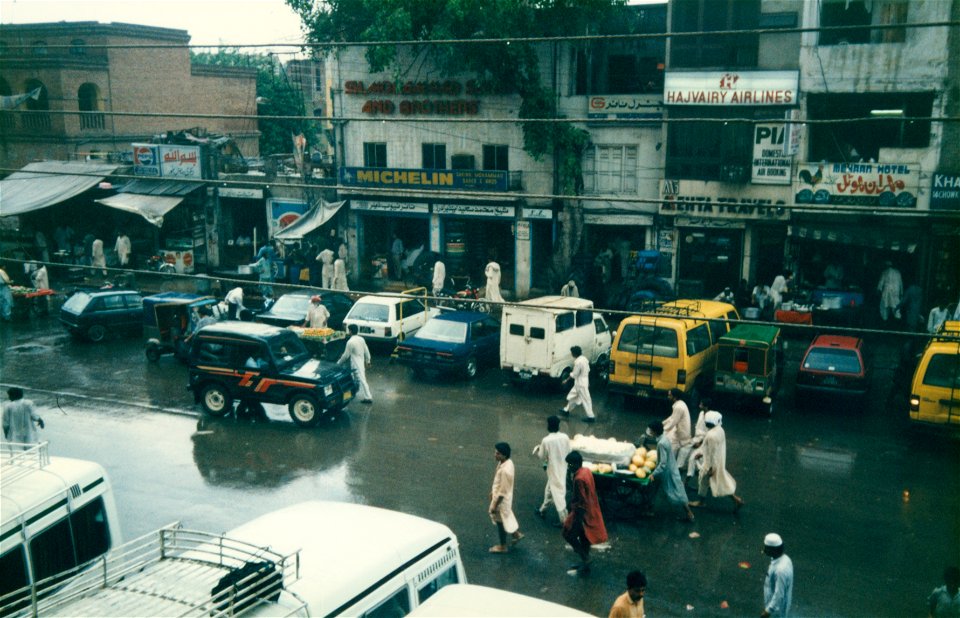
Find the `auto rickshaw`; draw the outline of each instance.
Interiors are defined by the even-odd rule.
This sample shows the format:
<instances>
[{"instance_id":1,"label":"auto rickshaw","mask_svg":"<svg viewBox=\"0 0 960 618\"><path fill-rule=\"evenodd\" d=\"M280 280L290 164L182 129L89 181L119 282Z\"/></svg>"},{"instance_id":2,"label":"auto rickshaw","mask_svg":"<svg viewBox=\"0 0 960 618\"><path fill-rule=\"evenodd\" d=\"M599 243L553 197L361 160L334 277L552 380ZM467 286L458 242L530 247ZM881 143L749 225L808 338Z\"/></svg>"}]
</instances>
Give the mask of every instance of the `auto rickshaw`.
<instances>
[{"instance_id":1,"label":"auto rickshaw","mask_svg":"<svg viewBox=\"0 0 960 618\"><path fill-rule=\"evenodd\" d=\"M193 312L203 306L213 306L219 302L215 297L177 292L166 292L144 298L143 305L145 348L146 358L152 362L157 362L163 354L174 353L180 361L186 358L186 342L192 333L192 326L196 319Z\"/></svg>"},{"instance_id":2,"label":"auto rickshaw","mask_svg":"<svg viewBox=\"0 0 960 618\"><path fill-rule=\"evenodd\" d=\"M783 360L783 349L780 337L780 329L776 327L756 324L739 324L719 339L714 382L714 393L719 396L724 394L734 396L742 403L758 404L768 414L773 414L773 399L780 383Z\"/></svg>"}]
</instances>

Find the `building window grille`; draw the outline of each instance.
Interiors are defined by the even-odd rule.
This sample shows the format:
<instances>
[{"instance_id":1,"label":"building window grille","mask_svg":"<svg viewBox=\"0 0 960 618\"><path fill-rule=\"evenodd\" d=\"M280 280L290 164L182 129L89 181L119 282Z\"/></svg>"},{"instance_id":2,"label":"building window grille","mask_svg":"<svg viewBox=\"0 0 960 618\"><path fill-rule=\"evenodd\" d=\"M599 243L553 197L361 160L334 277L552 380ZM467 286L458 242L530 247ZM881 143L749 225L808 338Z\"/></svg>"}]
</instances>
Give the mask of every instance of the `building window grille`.
<instances>
[{"instance_id":1,"label":"building window grille","mask_svg":"<svg viewBox=\"0 0 960 618\"><path fill-rule=\"evenodd\" d=\"M383 168L387 167L387 158L386 143L374 142L365 142L363 145L364 167Z\"/></svg>"},{"instance_id":2,"label":"building window grille","mask_svg":"<svg viewBox=\"0 0 960 618\"><path fill-rule=\"evenodd\" d=\"M508 156L509 148L507 145L501 145L485 144L482 149L483 153L483 170L492 170L509 171L509 160Z\"/></svg>"},{"instance_id":3,"label":"building window grille","mask_svg":"<svg viewBox=\"0 0 960 618\"><path fill-rule=\"evenodd\" d=\"M906 39L906 28L893 28L875 29L870 27L880 25L886 26L907 23L909 3L905 0L868 0L823 0L820 9L820 26L826 28L844 28L822 31L819 36L819 44L823 46L850 44L889 43L903 43Z\"/></svg>"},{"instance_id":4,"label":"building window grille","mask_svg":"<svg viewBox=\"0 0 960 618\"><path fill-rule=\"evenodd\" d=\"M702 36L685 36L672 38L670 59L672 68L692 68L721 67L730 69L756 67L758 62L759 35L753 33L726 35L716 35L717 31L750 30L758 28L760 13L760 0L673 0L672 5L671 31L676 33L703 32Z\"/></svg>"},{"instance_id":5,"label":"building window grille","mask_svg":"<svg viewBox=\"0 0 960 618\"><path fill-rule=\"evenodd\" d=\"M99 89L95 84L89 83L84 83L78 90L78 109L82 112L102 112L102 108L99 93ZM104 129L105 125L104 115L101 113L84 113L80 115L80 128L83 130L100 130Z\"/></svg>"},{"instance_id":6,"label":"building window grille","mask_svg":"<svg viewBox=\"0 0 960 618\"><path fill-rule=\"evenodd\" d=\"M582 166L585 193L608 194L636 194L638 190L638 145L596 145L585 153Z\"/></svg>"},{"instance_id":7,"label":"building window grille","mask_svg":"<svg viewBox=\"0 0 960 618\"><path fill-rule=\"evenodd\" d=\"M424 143L422 146L422 167L425 169L446 169L446 161L445 144L429 143Z\"/></svg>"}]
</instances>

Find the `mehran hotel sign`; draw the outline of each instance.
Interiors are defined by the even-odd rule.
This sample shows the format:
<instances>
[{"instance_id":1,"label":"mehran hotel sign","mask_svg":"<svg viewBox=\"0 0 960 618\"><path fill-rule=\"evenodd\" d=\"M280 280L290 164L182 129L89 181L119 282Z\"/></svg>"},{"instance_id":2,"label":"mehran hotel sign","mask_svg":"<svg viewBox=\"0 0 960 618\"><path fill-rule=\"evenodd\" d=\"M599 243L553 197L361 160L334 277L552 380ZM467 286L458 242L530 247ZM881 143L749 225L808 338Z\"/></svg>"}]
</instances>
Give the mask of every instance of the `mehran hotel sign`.
<instances>
[{"instance_id":1,"label":"mehran hotel sign","mask_svg":"<svg viewBox=\"0 0 960 618\"><path fill-rule=\"evenodd\" d=\"M669 72L665 74L664 93L664 105L754 106L793 106L798 105L799 71L746 71L742 72L720 71L699 71L695 72Z\"/></svg>"}]
</instances>

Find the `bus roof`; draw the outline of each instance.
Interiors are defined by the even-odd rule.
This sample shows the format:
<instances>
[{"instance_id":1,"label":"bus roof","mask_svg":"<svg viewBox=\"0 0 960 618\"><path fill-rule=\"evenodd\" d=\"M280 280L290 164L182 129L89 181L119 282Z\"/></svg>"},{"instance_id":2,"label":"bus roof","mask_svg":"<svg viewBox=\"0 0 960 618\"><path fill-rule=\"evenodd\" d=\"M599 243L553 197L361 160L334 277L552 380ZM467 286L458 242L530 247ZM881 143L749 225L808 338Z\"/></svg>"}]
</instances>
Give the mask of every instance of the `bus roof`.
<instances>
[{"instance_id":1,"label":"bus roof","mask_svg":"<svg viewBox=\"0 0 960 618\"><path fill-rule=\"evenodd\" d=\"M449 540L457 548L456 536L447 526L427 519L399 512L358 504L316 501L310 501L273 511L228 532L229 537L270 548L285 555L300 549L300 580L290 586L290 590L306 601L312 614L323 615L342 612L351 605L358 592L365 590L399 569L429 548L437 548Z\"/></svg>"}]
</instances>

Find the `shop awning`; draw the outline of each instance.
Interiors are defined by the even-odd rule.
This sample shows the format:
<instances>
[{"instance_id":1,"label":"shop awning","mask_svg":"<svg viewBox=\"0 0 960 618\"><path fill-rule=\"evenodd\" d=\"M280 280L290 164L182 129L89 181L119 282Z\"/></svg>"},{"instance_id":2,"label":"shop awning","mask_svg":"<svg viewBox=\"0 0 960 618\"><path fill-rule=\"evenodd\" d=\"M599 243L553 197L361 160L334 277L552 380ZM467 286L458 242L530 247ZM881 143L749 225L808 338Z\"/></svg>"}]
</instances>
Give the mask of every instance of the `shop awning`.
<instances>
[{"instance_id":1,"label":"shop awning","mask_svg":"<svg viewBox=\"0 0 960 618\"><path fill-rule=\"evenodd\" d=\"M191 192L203 186L203 183L197 182L187 182L170 180L152 179L135 179L116 189L120 193L130 193L143 195L166 196L186 196Z\"/></svg>"},{"instance_id":2,"label":"shop awning","mask_svg":"<svg viewBox=\"0 0 960 618\"><path fill-rule=\"evenodd\" d=\"M343 205L345 201L329 203L321 199L318 203L313 206L310 210L293 223L274 235L274 238L281 240L296 240L301 239L307 234L319 228L331 219Z\"/></svg>"},{"instance_id":3,"label":"shop awning","mask_svg":"<svg viewBox=\"0 0 960 618\"><path fill-rule=\"evenodd\" d=\"M796 238L814 241L831 242L854 246L893 251L900 251L908 253L914 253L918 246L918 239L916 235L901 227L890 231L851 226L847 227L842 227L815 225L789 225L788 230L788 235Z\"/></svg>"},{"instance_id":4,"label":"shop awning","mask_svg":"<svg viewBox=\"0 0 960 618\"><path fill-rule=\"evenodd\" d=\"M149 222L158 227L162 227L164 215L184 200L184 196L164 196L144 195L133 193L119 193L115 195L95 201L106 206L122 210L143 216Z\"/></svg>"},{"instance_id":5,"label":"shop awning","mask_svg":"<svg viewBox=\"0 0 960 618\"><path fill-rule=\"evenodd\" d=\"M17 172L0 181L0 216L10 216L23 214L57 204L82 193L95 186L116 170L118 166L114 164L56 161L44 161L29 164Z\"/></svg>"}]
</instances>

